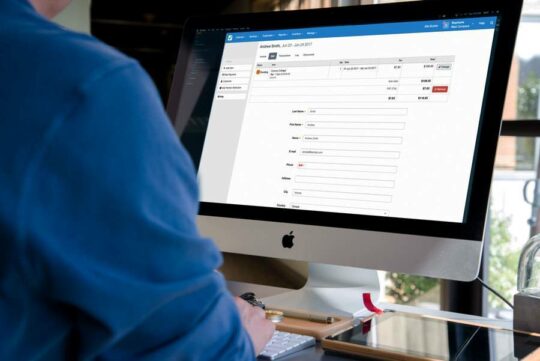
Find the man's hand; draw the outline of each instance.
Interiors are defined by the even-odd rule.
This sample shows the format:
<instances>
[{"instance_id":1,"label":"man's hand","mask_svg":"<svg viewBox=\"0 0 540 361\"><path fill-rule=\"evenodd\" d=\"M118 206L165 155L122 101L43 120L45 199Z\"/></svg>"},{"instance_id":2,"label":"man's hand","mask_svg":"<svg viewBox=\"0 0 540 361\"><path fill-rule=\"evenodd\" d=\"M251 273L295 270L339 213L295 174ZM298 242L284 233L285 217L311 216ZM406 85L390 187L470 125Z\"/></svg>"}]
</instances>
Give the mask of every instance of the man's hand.
<instances>
[{"instance_id":1,"label":"man's hand","mask_svg":"<svg viewBox=\"0 0 540 361\"><path fill-rule=\"evenodd\" d=\"M257 356L260 353L271 338L275 329L275 325L270 321L265 319L265 311L258 307L255 307L238 297L236 297L235 301L241 317L243 325L252 340L255 350Z\"/></svg>"}]
</instances>

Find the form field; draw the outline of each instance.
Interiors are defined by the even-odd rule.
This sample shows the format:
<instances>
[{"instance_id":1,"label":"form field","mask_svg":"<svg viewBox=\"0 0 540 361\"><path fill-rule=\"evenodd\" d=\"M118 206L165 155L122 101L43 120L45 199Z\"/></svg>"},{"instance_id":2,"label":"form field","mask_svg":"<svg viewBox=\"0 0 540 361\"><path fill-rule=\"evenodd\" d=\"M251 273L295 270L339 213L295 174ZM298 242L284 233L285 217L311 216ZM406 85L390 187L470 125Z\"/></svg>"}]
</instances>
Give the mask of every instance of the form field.
<instances>
[{"instance_id":1,"label":"form field","mask_svg":"<svg viewBox=\"0 0 540 361\"><path fill-rule=\"evenodd\" d=\"M337 135L304 135L303 140L307 142L330 143L354 143L377 144L402 144L402 137L372 136L359 136Z\"/></svg>"},{"instance_id":2,"label":"form field","mask_svg":"<svg viewBox=\"0 0 540 361\"><path fill-rule=\"evenodd\" d=\"M359 178L326 177L316 176L302 176L300 175L295 177L295 183L316 184L326 184L341 185L361 187L386 188L394 188L395 182L391 180L379 180Z\"/></svg>"},{"instance_id":3,"label":"form field","mask_svg":"<svg viewBox=\"0 0 540 361\"><path fill-rule=\"evenodd\" d=\"M366 164L350 163L337 163L315 162L300 162L298 165L298 169L303 170L312 170L333 171L342 172L340 171L355 172L362 172L385 173L397 173L397 166L381 165Z\"/></svg>"},{"instance_id":4,"label":"form field","mask_svg":"<svg viewBox=\"0 0 540 361\"><path fill-rule=\"evenodd\" d=\"M310 108L307 113L309 115L356 115L379 116L405 116L409 113L407 108Z\"/></svg>"},{"instance_id":5,"label":"form field","mask_svg":"<svg viewBox=\"0 0 540 361\"><path fill-rule=\"evenodd\" d=\"M331 212L350 213L370 215L379 216L388 216L390 212L386 209L376 209L364 207L358 207L350 206L343 204L314 203L291 203L291 208L296 209L315 210Z\"/></svg>"},{"instance_id":6,"label":"form field","mask_svg":"<svg viewBox=\"0 0 540 361\"><path fill-rule=\"evenodd\" d=\"M301 189L294 189L292 192L293 197L300 198L313 198L320 199L343 200L363 201L374 202L387 203L391 203L392 199L392 195L384 195L364 193L346 192L336 192L319 190Z\"/></svg>"},{"instance_id":7,"label":"form field","mask_svg":"<svg viewBox=\"0 0 540 361\"><path fill-rule=\"evenodd\" d=\"M368 158L391 159L400 159L400 152L396 151L380 151L360 150L338 149L324 149L310 148L308 149L301 149L299 153L303 156L326 157L334 157L357 158Z\"/></svg>"},{"instance_id":8,"label":"form field","mask_svg":"<svg viewBox=\"0 0 540 361\"><path fill-rule=\"evenodd\" d=\"M342 170L328 170L306 169L299 169L297 174L302 176L319 177L327 177L336 178L353 179L360 178L364 180L388 180L393 181L396 177L395 173L371 172L365 172Z\"/></svg>"},{"instance_id":9,"label":"form field","mask_svg":"<svg viewBox=\"0 0 540 361\"><path fill-rule=\"evenodd\" d=\"M374 122L352 121L309 121L305 123L305 127L309 129L329 129L354 130L358 129L373 130L405 130L405 122Z\"/></svg>"}]
</instances>

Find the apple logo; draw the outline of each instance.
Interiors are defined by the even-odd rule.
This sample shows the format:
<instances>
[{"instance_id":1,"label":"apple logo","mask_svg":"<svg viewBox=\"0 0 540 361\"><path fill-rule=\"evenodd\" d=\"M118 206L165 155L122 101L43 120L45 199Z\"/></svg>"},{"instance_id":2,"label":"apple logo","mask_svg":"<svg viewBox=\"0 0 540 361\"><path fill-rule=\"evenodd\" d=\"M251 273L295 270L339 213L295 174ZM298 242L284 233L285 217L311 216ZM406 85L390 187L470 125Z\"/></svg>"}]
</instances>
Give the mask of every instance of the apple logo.
<instances>
[{"instance_id":1,"label":"apple logo","mask_svg":"<svg viewBox=\"0 0 540 361\"><path fill-rule=\"evenodd\" d=\"M293 231L292 230L289 234L285 234L282 239L282 244L284 248L292 248L294 245L293 239L294 239Z\"/></svg>"}]
</instances>

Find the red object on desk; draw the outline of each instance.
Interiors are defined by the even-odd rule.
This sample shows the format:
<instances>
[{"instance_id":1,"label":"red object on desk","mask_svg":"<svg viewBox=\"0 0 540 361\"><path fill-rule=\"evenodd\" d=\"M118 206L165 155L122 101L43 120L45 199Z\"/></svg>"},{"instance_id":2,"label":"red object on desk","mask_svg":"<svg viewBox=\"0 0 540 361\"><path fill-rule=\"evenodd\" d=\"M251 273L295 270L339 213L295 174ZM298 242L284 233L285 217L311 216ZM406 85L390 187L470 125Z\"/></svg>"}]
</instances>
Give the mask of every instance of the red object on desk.
<instances>
[{"instance_id":1,"label":"red object on desk","mask_svg":"<svg viewBox=\"0 0 540 361\"><path fill-rule=\"evenodd\" d=\"M370 332L371 330L371 319L368 320L364 322L363 321L362 328L362 334L364 335Z\"/></svg>"},{"instance_id":2,"label":"red object on desk","mask_svg":"<svg viewBox=\"0 0 540 361\"><path fill-rule=\"evenodd\" d=\"M371 312L373 312L377 314L382 314L383 312L384 311L380 309L374 305L371 299L371 294L369 293L363 293L363 302L366 308Z\"/></svg>"}]
</instances>

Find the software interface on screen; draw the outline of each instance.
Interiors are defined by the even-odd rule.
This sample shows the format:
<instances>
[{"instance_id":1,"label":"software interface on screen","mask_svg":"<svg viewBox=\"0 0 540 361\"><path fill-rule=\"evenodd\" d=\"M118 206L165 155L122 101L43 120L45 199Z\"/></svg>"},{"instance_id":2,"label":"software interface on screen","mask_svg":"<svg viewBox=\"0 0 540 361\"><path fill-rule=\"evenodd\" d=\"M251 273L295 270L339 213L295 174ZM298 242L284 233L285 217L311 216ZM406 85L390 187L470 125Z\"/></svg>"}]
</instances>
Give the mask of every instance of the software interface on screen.
<instances>
[{"instance_id":1,"label":"software interface on screen","mask_svg":"<svg viewBox=\"0 0 540 361\"><path fill-rule=\"evenodd\" d=\"M472 18L281 30L228 32L226 36L199 166L201 201L206 202L455 222L463 222L493 41L497 22L497 17Z\"/></svg>"}]
</instances>

